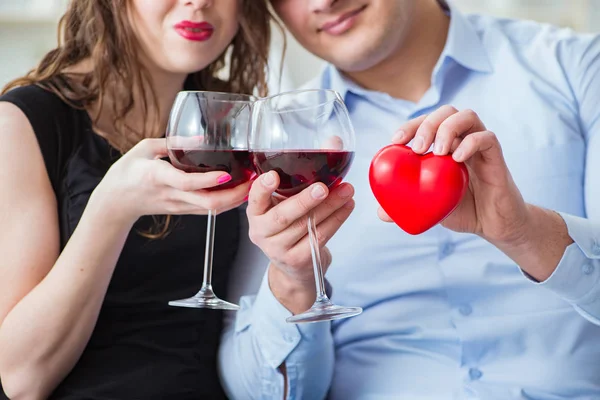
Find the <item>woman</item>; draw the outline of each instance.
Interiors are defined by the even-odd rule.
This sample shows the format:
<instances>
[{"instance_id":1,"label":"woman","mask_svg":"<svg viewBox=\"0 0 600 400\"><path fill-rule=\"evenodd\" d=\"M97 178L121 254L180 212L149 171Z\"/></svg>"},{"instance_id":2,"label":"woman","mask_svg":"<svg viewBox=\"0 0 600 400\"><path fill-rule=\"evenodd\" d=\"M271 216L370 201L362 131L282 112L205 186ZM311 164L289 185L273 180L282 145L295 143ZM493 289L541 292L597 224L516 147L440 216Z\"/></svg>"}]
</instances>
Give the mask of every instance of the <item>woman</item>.
<instances>
[{"instance_id":1,"label":"woman","mask_svg":"<svg viewBox=\"0 0 600 400\"><path fill-rule=\"evenodd\" d=\"M64 40L32 72L8 85L0 99L0 124L3 128L0 155L0 222L6 229L0 244L0 376L6 394L13 399L217 399L223 397L216 372L216 357L222 314L216 311L169 308L167 301L192 296L200 286L207 209L230 210L243 202L249 191L249 183L233 189L209 192L204 190L230 179L225 173L185 174L161 159L166 156L164 134L170 108L178 91L192 89L264 94L270 16L264 0L72 0L61 22ZM238 213L234 210L219 216L213 284L217 293L224 296L230 267L238 245ZM227 81L216 79L228 53L230 57ZM183 215L175 218L155 218L154 215Z\"/></svg>"}]
</instances>

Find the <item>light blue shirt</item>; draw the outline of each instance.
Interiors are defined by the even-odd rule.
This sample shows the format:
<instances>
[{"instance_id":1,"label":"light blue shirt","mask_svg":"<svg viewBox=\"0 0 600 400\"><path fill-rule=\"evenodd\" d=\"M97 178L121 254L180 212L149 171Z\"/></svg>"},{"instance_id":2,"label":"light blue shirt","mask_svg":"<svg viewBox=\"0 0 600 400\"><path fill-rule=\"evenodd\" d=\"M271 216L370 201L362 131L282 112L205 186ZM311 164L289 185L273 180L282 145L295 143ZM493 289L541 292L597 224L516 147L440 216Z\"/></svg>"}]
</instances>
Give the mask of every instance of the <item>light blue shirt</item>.
<instances>
[{"instance_id":1,"label":"light blue shirt","mask_svg":"<svg viewBox=\"0 0 600 400\"><path fill-rule=\"evenodd\" d=\"M529 22L463 15L453 7L447 44L433 74L431 87L418 104L359 88L330 66L309 87L333 88L344 96L357 134L356 156L347 180L356 187L356 210L329 244L334 261L327 274L336 304L363 307L363 315L341 321L297 326L284 321L291 314L272 296L266 278L255 296L242 297L242 309L233 318L230 329L224 334L220 362L223 381L229 395L236 399L283 399L283 380L277 366L286 363L290 399L371 399L501 399L600 399L600 38ZM472 108L498 137L513 177L527 202L560 212L575 243L568 247L554 274L542 284L528 279L511 259L481 238L436 227L418 237L405 234L395 225L381 222L376 216L377 204L368 184L369 163L378 150L389 143L393 132L408 119L427 113L447 103L461 109ZM267 261L250 256L251 246L244 244L235 291L244 292L244 283L259 280Z\"/></svg>"}]
</instances>

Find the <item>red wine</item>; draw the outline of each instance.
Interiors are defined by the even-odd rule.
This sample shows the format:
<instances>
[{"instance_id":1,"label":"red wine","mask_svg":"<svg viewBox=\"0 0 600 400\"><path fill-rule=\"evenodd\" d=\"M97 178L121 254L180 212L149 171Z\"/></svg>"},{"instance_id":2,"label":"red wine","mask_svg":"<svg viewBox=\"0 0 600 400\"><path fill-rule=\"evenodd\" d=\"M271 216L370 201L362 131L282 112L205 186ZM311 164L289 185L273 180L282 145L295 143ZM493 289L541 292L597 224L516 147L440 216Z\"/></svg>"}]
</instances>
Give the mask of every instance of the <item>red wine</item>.
<instances>
[{"instance_id":1,"label":"red wine","mask_svg":"<svg viewBox=\"0 0 600 400\"><path fill-rule=\"evenodd\" d=\"M282 151L259 151L253 152L253 159L255 166L261 174L273 170L280 175L280 185L276 193L287 197L297 194L310 185L317 182L322 182L331 188L338 186L342 181L348 171L354 157L354 152L330 150L301 150L291 151L286 150Z\"/></svg>"},{"instance_id":2,"label":"red wine","mask_svg":"<svg viewBox=\"0 0 600 400\"><path fill-rule=\"evenodd\" d=\"M170 148L169 153L170 159L172 163L176 168L189 172L202 172L221 171L226 172L231 175L232 180L226 183L210 189L215 190L232 188L250 180L255 173L252 165L249 150L222 150L188 149L176 149Z\"/></svg>"}]
</instances>

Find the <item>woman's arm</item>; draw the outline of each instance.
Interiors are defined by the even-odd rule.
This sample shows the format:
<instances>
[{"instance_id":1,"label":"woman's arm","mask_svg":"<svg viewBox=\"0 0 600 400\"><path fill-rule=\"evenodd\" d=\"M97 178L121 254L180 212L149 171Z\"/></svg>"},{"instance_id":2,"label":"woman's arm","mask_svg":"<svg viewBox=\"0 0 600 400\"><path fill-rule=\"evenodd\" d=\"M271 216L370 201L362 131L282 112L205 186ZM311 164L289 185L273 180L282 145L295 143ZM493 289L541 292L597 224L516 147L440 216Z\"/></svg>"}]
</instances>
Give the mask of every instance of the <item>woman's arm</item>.
<instances>
[{"instance_id":1,"label":"woman's arm","mask_svg":"<svg viewBox=\"0 0 600 400\"><path fill-rule=\"evenodd\" d=\"M12 399L45 399L74 366L84 349L92 332L117 260L133 223L142 215L157 214L203 214L207 208L226 209L241 202L248 190L247 186L224 191L217 195L201 190L215 185L223 173L186 174L155 158L165 156L165 140L146 140L136 146L114 165L94 192L75 231L59 256L59 232L56 201L35 136L27 119L17 107L7 103L0 103L0 123L3 138L0 148L0 225L4 228L0 242L1 261L0 266L0 375L6 394Z\"/></svg>"},{"instance_id":2,"label":"woman's arm","mask_svg":"<svg viewBox=\"0 0 600 400\"><path fill-rule=\"evenodd\" d=\"M59 258L59 232L56 201L38 144L26 118L14 105L0 104L0 124L3 128L3 144L0 148L0 220L5 229L0 245L1 260L0 273L0 373L6 394L12 399L46 397L71 369L82 352L92 332L113 269L129 229L126 224L106 223L100 212L91 212L91 206L86 212L72 239Z\"/></svg>"}]
</instances>

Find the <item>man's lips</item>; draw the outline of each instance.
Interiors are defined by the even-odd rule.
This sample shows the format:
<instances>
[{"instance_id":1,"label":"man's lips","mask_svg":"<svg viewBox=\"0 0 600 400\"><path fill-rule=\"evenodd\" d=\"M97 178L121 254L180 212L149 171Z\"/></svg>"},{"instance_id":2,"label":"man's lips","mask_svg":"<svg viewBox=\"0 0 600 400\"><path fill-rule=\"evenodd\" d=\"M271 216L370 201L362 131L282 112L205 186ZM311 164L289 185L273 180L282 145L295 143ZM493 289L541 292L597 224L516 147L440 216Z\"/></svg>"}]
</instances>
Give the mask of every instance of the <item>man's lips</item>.
<instances>
[{"instance_id":1,"label":"man's lips","mask_svg":"<svg viewBox=\"0 0 600 400\"><path fill-rule=\"evenodd\" d=\"M367 6L366 5L359 8L349 12L345 13L338 17L323 24L318 30L320 32L326 32L334 35L338 35L346 31L353 26L356 18L355 17L361 13Z\"/></svg>"}]
</instances>

